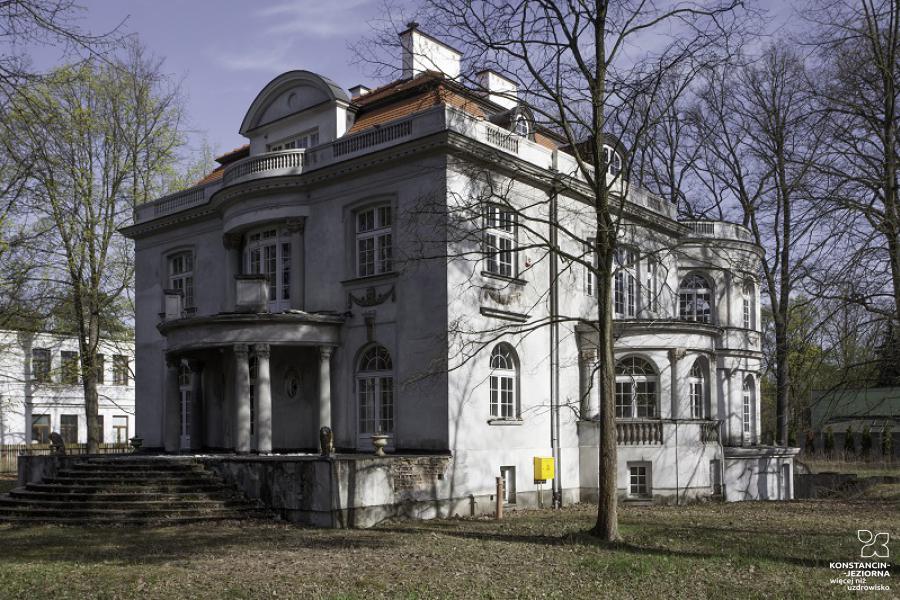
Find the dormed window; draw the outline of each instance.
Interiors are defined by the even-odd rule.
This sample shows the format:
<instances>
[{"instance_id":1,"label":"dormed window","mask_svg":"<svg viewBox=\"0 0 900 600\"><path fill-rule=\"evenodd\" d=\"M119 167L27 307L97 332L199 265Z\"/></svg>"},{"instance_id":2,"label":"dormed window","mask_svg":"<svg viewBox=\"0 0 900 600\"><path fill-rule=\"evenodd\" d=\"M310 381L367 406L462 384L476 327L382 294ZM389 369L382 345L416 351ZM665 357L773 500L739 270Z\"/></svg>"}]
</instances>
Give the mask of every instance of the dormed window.
<instances>
[{"instance_id":1,"label":"dormed window","mask_svg":"<svg viewBox=\"0 0 900 600\"><path fill-rule=\"evenodd\" d=\"M689 275L683 279L679 287L679 317L683 320L712 323L712 287L704 277L695 273Z\"/></svg>"},{"instance_id":2,"label":"dormed window","mask_svg":"<svg viewBox=\"0 0 900 600\"><path fill-rule=\"evenodd\" d=\"M387 349L379 345L372 345L363 352L359 360L356 377L359 417L359 434L392 434L394 430L394 401L393 368L391 357Z\"/></svg>"},{"instance_id":3,"label":"dormed window","mask_svg":"<svg viewBox=\"0 0 900 600\"><path fill-rule=\"evenodd\" d=\"M620 154L614 150L609 146L604 146L604 150L608 173L612 175L618 175L622 169L622 160Z\"/></svg>"},{"instance_id":4,"label":"dormed window","mask_svg":"<svg viewBox=\"0 0 900 600\"><path fill-rule=\"evenodd\" d=\"M754 324L755 318L755 296L753 283L749 281L744 283L742 290L742 324L745 329L755 329Z\"/></svg>"},{"instance_id":5,"label":"dormed window","mask_svg":"<svg viewBox=\"0 0 900 600\"><path fill-rule=\"evenodd\" d=\"M655 418L657 414L657 390L658 376L652 365L645 359L635 356L631 356L619 360L616 364L616 386L615 390L616 412L616 418Z\"/></svg>"},{"instance_id":6,"label":"dormed window","mask_svg":"<svg viewBox=\"0 0 900 600\"><path fill-rule=\"evenodd\" d=\"M515 277L517 273L516 259L515 255L516 247L516 215L511 209L495 205L487 205L485 213L485 246L484 251L486 263L485 270L490 273L508 277Z\"/></svg>"},{"instance_id":7,"label":"dormed window","mask_svg":"<svg viewBox=\"0 0 900 600\"><path fill-rule=\"evenodd\" d=\"M182 290L183 296L184 308L194 307L194 285L193 268L194 264L193 251L182 251L169 255L167 260L168 266L168 280L167 285L168 289Z\"/></svg>"},{"instance_id":8,"label":"dormed window","mask_svg":"<svg viewBox=\"0 0 900 600\"><path fill-rule=\"evenodd\" d=\"M286 231L273 227L269 227L264 229L252 231L246 235L244 247L244 273L258 275L265 275L268 288L268 298L270 310L281 310L290 308L291 252L290 234Z\"/></svg>"},{"instance_id":9,"label":"dormed window","mask_svg":"<svg viewBox=\"0 0 900 600\"><path fill-rule=\"evenodd\" d=\"M377 206L360 210L355 213L356 257L356 271L358 278L386 273L393 271L393 241L392 230L393 220L392 207L388 204Z\"/></svg>"},{"instance_id":10,"label":"dormed window","mask_svg":"<svg viewBox=\"0 0 900 600\"><path fill-rule=\"evenodd\" d=\"M310 130L298 135L283 139L268 145L267 150L271 152L293 149L303 149L312 147L318 145L319 141L318 129Z\"/></svg>"},{"instance_id":11,"label":"dormed window","mask_svg":"<svg viewBox=\"0 0 900 600\"><path fill-rule=\"evenodd\" d=\"M637 304L637 283L638 279L637 270L638 265L637 258L637 252L631 248L617 247L615 251L615 265L613 298L614 310L616 317L635 317Z\"/></svg>"},{"instance_id":12,"label":"dormed window","mask_svg":"<svg viewBox=\"0 0 900 600\"><path fill-rule=\"evenodd\" d=\"M515 119L514 125L513 129L514 133L523 137L528 137L530 133L530 129L527 118L523 115L518 115Z\"/></svg>"},{"instance_id":13,"label":"dormed window","mask_svg":"<svg viewBox=\"0 0 900 600\"><path fill-rule=\"evenodd\" d=\"M508 419L514 419L520 416L520 408L518 394L518 360L514 349L508 343L500 343L493 348L490 358L490 414L491 418Z\"/></svg>"}]
</instances>

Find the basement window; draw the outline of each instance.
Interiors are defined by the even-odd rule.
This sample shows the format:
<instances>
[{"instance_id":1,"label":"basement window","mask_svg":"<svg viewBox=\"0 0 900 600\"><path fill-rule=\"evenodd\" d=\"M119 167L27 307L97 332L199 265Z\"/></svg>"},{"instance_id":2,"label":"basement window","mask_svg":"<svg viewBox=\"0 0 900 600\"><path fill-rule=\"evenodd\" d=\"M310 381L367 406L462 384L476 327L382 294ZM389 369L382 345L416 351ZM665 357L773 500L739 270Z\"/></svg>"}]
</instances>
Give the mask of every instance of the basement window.
<instances>
[{"instance_id":1,"label":"basement window","mask_svg":"<svg viewBox=\"0 0 900 600\"><path fill-rule=\"evenodd\" d=\"M652 497L651 474L651 467L650 463L629 463L628 468L629 478L628 497L636 499L646 499Z\"/></svg>"}]
</instances>

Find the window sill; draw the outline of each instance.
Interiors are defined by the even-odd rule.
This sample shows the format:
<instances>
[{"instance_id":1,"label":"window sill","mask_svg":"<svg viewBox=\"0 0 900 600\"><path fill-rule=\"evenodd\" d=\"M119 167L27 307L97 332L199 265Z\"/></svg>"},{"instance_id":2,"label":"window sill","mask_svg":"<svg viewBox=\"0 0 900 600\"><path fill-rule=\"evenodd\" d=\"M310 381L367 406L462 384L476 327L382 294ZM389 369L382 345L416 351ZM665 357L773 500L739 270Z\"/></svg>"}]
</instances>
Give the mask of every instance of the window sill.
<instances>
[{"instance_id":1,"label":"window sill","mask_svg":"<svg viewBox=\"0 0 900 600\"><path fill-rule=\"evenodd\" d=\"M370 283L375 283L383 281L390 281L395 279L399 276L399 272L395 271L392 271L368 276L352 278L340 281L341 284L346 285L354 285Z\"/></svg>"},{"instance_id":2,"label":"window sill","mask_svg":"<svg viewBox=\"0 0 900 600\"><path fill-rule=\"evenodd\" d=\"M492 418L487 421L488 425L497 426L520 426L524 424L524 421L520 418Z\"/></svg>"},{"instance_id":3,"label":"window sill","mask_svg":"<svg viewBox=\"0 0 900 600\"><path fill-rule=\"evenodd\" d=\"M515 277L507 276L482 270L481 273L482 277L502 281L516 285L525 286L528 282L525 280Z\"/></svg>"}]
</instances>

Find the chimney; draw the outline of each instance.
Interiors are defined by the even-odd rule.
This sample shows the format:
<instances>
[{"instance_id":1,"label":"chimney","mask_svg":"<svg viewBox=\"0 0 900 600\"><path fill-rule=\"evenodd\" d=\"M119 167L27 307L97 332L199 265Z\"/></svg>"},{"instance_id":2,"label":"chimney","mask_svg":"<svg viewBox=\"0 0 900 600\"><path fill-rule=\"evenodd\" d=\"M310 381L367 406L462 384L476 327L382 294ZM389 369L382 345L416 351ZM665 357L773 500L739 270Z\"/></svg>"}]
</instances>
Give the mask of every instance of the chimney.
<instances>
[{"instance_id":1,"label":"chimney","mask_svg":"<svg viewBox=\"0 0 900 600\"><path fill-rule=\"evenodd\" d=\"M358 98L367 94L371 91L371 89L361 84L356 85L356 86L349 88L348 92L349 91L352 99Z\"/></svg>"},{"instance_id":2,"label":"chimney","mask_svg":"<svg viewBox=\"0 0 900 600\"><path fill-rule=\"evenodd\" d=\"M402 75L404 79L413 77L425 71L436 71L451 79L456 79L460 74L460 63L462 54L457 50L419 30L417 22L410 22L406 30L399 34L402 50Z\"/></svg>"},{"instance_id":3,"label":"chimney","mask_svg":"<svg viewBox=\"0 0 900 600\"><path fill-rule=\"evenodd\" d=\"M481 92L485 94L490 101L507 109L515 108L518 104L516 83L509 79L490 69L486 69L477 73L477 81Z\"/></svg>"}]
</instances>

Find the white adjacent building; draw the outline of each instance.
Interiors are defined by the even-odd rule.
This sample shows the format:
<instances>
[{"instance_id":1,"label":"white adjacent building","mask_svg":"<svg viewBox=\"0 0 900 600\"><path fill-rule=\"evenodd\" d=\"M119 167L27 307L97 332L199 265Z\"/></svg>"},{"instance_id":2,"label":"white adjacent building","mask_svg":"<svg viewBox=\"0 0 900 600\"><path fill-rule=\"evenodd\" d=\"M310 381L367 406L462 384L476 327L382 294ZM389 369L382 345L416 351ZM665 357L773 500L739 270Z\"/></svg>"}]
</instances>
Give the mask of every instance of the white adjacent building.
<instances>
[{"instance_id":1,"label":"white adjacent building","mask_svg":"<svg viewBox=\"0 0 900 600\"><path fill-rule=\"evenodd\" d=\"M66 335L24 331L0 330L0 445L14 445L35 443L48 444L50 432L59 432L69 444L87 443L87 426L79 360L79 346L77 338ZM133 373L134 343L103 340L99 350L100 365L98 390L101 442L126 444L134 434L135 392Z\"/></svg>"},{"instance_id":2,"label":"white adjacent building","mask_svg":"<svg viewBox=\"0 0 900 600\"><path fill-rule=\"evenodd\" d=\"M593 218L589 197L580 195L574 160L555 135L534 123L528 110L514 101L515 86L496 72L482 73L485 89L471 90L450 78L459 71L459 54L413 27L404 33L404 78L373 91L357 86L349 94L331 80L310 71L290 71L274 79L256 96L239 128L249 144L218 158L220 166L195 187L138 207L127 233L136 242L137 433L150 448L234 453L316 452L320 426L331 427L339 453L371 453L373 434L389 435L388 451L396 456L429 454L449 457L449 468L431 483L431 499L452 505L489 498L498 475L507 479L508 500L527 505L536 499L532 458L551 455L551 397L560 403L558 482L566 502L596 498L598 422L595 365L596 286L584 266L549 255L538 240L549 236L548 219L587 238ZM730 499L789 498L793 450L759 447L760 332L758 262L762 252L743 226L721 221L681 222L673 206L639 189L627 190L618 182L617 193L626 198L615 286L619 487L624 498L725 496ZM535 326L551 318L550 281L555 271L559 353L551 360L551 328ZM564 251L584 258L584 250L560 238ZM609 148L613 171L622 158Z\"/></svg>"}]
</instances>

